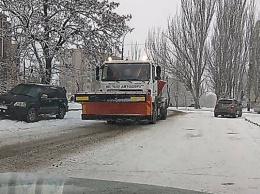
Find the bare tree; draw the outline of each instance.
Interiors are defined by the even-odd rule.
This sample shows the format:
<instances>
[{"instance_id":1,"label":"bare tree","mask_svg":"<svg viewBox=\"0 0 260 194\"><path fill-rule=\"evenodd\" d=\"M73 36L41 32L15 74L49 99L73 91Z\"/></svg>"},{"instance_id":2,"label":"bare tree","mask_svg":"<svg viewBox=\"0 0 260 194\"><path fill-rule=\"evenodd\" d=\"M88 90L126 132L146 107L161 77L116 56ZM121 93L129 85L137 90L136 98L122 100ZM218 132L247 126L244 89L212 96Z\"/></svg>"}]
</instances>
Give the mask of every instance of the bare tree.
<instances>
[{"instance_id":1,"label":"bare tree","mask_svg":"<svg viewBox=\"0 0 260 194\"><path fill-rule=\"evenodd\" d=\"M60 57L59 56L66 48L76 46L83 49L90 56L99 56L89 60L91 61L95 60L103 54L111 52L113 45L120 45L120 38L129 28L125 23L132 17L129 15L117 15L114 11L119 5L119 3L111 2L104 0L100 1L96 0L87 1L83 0L26 0L22 1L12 0L3 0L0 4L0 9L9 16L13 29L14 41L17 41L18 49L25 55L23 56L33 55L33 57L38 63L43 83L50 83L52 74L53 60ZM16 36L18 32L20 36Z\"/></svg>"},{"instance_id":2,"label":"bare tree","mask_svg":"<svg viewBox=\"0 0 260 194\"><path fill-rule=\"evenodd\" d=\"M253 0L248 3L248 0L231 0L227 1L223 0L218 0L216 8L216 21L211 42L210 50L207 54L211 55L208 62L208 72L209 78L213 91L215 91L217 98L223 97L232 97L243 100L242 99L245 92L246 82L246 67L249 61L250 42L252 27L254 23L254 2Z\"/></svg>"},{"instance_id":3,"label":"bare tree","mask_svg":"<svg viewBox=\"0 0 260 194\"><path fill-rule=\"evenodd\" d=\"M166 32L151 33L147 43L148 47L151 51L152 58L157 62L161 64L166 64L166 71L178 78L185 86L187 90L191 92L195 103L195 108L200 108L199 101L201 94L201 88L204 77L203 77L206 65L206 46L212 19L214 14L215 0L203 0L199 1L195 0L181 0L181 13L174 18L168 21L168 27Z\"/></svg>"},{"instance_id":4,"label":"bare tree","mask_svg":"<svg viewBox=\"0 0 260 194\"><path fill-rule=\"evenodd\" d=\"M259 78L260 70L260 56L259 58L260 52L260 21L257 21L254 27L254 28L253 32L250 46L251 50L250 54L250 64L251 64L248 75L248 81L251 83L247 85L250 85L249 89L252 89L252 91L254 95L254 102L257 102L259 97L260 97L260 76ZM249 97L250 99L250 96Z\"/></svg>"},{"instance_id":5,"label":"bare tree","mask_svg":"<svg viewBox=\"0 0 260 194\"><path fill-rule=\"evenodd\" d=\"M167 37L165 32L159 28L158 29L154 29L150 30L148 34L148 38L146 42L146 48L148 57L155 65L159 65L162 66L162 79L166 79L168 75L169 76L172 77L172 69L170 63L171 65L174 61L174 59L166 56L170 55L169 54L168 47L169 41ZM168 61L171 60L173 61Z\"/></svg>"},{"instance_id":6,"label":"bare tree","mask_svg":"<svg viewBox=\"0 0 260 194\"><path fill-rule=\"evenodd\" d=\"M260 21L258 20L255 25L252 31L252 34L250 44L249 64L248 72L247 87L247 98L248 110L249 112L251 104L253 104L259 102L260 92L260 80L259 76L260 72L260 59L259 54L260 56Z\"/></svg>"},{"instance_id":7,"label":"bare tree","mask_svg":"<svg viewBox=\"0 0 260 194\"><path fill-rule=\"evenodd\" d=\"M139 60L141 56L141 50L137 42L135 44L131 44L130 55L129 54L130 59L135 60Z\"/></svg>"}]
</instances>

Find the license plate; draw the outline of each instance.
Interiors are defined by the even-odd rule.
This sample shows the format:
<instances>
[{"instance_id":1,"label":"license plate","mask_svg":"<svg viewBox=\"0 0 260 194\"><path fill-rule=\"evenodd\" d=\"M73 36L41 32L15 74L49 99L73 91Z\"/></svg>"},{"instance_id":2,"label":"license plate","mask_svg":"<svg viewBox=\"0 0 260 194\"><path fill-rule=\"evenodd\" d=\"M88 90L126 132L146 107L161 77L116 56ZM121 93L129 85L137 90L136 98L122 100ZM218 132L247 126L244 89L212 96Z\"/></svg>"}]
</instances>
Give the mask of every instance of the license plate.
<instances>
[{"instance_id":1,"label":"license plate","mask_svg":"<svg viewBox=\"0 0 260 194\"><path fill-rule=\"evenodd\" d=\"M0 109L4 109L7 110L7 106L5 105L1 105L0 103Z\"/></svg>"}]
</instances>

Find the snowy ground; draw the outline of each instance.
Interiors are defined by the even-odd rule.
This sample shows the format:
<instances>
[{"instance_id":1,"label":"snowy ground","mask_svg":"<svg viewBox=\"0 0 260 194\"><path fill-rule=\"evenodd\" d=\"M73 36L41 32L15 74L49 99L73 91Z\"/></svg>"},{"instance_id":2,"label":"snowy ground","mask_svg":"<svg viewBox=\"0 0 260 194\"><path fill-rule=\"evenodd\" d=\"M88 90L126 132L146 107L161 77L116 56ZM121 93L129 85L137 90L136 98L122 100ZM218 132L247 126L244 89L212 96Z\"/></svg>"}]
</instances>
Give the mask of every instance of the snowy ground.
<instances>
[{"instance_id":1,"label":"snowy ground","mask_svg":"<svg viewBox=\"0 0 260 194\"><path fill-rule=\"evenodd\" d=\"M51 136L56 132L66 131L69 129L83 126L87 126L90 122L81 120L81 104L75 103L70 103L68 108L74 110L68 112L64 119L60 120L54 119L56 117L50 118L44 118L38 122L32 123L27 123L23 121L12 120L8 119L0 119L0 145L6 144L10 144L13 142L21 142L29 140L33 137L34 138L41 138Z\"/></svg>"},{"instance_id":2,"label":"snowy ground","mask_svg":"<svg viewBox=\"0 0 260 194\"><path fill-rule=\"evenodd\" d=\"M245 113L242 118L214 118L212 110L208 109L196 110L191 109L182 111L189 113L185 115L159 122L155 125L143 126L141 130L135 131L86 150L79 153L64 157L61 161L63 165L57 166L51 166L37 170L43 172L55 173L68 176L109 180L115 180L129 182L150 184L217 193L259 193L260 187L260 128L250 123L245 121L245 117L259 119L256 114L249 113Z\"/></svg>"},{"instance_id":3,"label":"snowy ground","mask_svg":"<svg viewBox=\"0 0 260 194\"><path fill-rule=\"evenodd\" d=\"M44 166L34 166L32 171L76 177L110 180L149 184L217 193L260 193L260 127L256 124L260 124L260 115L253 112L247 112L245 109L242 118L213 118L213 109L204 108L198 111L193 108L179 108L179 111L187 113L176 117L171 117L154 125L109 125L104 122L96 121L82 121L80 117L81 111L70 111L64 120L43 120L36 123L29 123L6 120L0 120L0 146L16 142L29 141L35 138L41 138L74 131L73 127L83 127L79 136L75 133L75 139L81 138L78 144L88 138L86 130L94 127L103 128L107 136L105 140L98 142L92 139L95 143L90 146L82 144L74 151L64 154L59 158L46 162ZM52 140L51 144L38 144L43 146L51 152L60 148L60 142L51 151ZM46 151L44 157L48 161L50 157ZM72 103L71 108L76 108L81 106ZM2 166L9 161L0 160ZM6 154L10 161L14 159ZM110 133L116 133L120 134L111 136ZM23 152L27 149L25 145ZM102 133L96 135L103 135Z\"/></svg>"},{"instance_id":4,"label":"snowy ground","mask_svg":"<svg viewBox=\"0 0 260 194\"><path fill-rule=\"evenodd\" d=\"M243 109L243 117L246 121L251 123L255 125L260 127L260 114L256 113L252 108L250 111L248 111L245 109ZM212 112L212 116L213 114L214 108L207 108L197 109L197 110L191 107L181 107L177 109L176 107L170 107L169 110L177 110L188 113L207 111L208 112Z\"/></svg>"}]
</instances>

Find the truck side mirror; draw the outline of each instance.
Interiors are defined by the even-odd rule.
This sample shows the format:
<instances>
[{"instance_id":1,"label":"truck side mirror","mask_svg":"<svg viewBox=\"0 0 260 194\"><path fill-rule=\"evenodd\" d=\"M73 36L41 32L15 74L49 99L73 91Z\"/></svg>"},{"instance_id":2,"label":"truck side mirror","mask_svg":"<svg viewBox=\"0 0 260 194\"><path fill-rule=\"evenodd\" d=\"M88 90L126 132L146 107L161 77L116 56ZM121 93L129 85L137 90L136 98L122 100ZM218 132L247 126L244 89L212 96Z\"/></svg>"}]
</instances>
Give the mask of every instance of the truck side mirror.
<instances>
[{"instance_id":1,"label":"truck side mirror","mask_svg":"<svg viewBox=\"0 0 260 194\"><path fill-rule=\"evenodd\" d=\"M99 74L100 68L98 65L96 68L96 80L98 80L99 82L100 78Z\"/></svg>"},{"instance_id":2,"label":"truck side mirror","mask_svg":"<svg viewBox=\"0 0 260 194\"><path fill-rule=\"evenodd\" d=\"M158 80L162 79L161 78L161 67L160 66L156 66L156 75L155 79Z\"/></svg>"}]
</instances>

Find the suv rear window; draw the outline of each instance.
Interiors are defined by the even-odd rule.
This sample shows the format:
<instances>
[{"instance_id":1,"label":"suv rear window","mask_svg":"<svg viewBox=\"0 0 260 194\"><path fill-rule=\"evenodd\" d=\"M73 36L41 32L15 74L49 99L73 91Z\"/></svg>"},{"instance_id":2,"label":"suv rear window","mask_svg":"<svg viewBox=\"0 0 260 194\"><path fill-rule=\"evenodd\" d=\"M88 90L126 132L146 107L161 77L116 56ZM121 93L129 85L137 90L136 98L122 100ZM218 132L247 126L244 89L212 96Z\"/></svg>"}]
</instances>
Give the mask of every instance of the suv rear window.
<instances>
[{"instance_id":1,"label":"suv rear window","mask_svg":"<svg viewBox=\"0 0 260 194\"><path fill-rule=\"evenodd\" d=\"M219 100L218 103L221 104L232 104L233 101L231 100Z\"/></svg>"}]
</instances>

